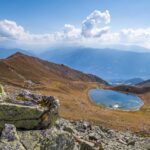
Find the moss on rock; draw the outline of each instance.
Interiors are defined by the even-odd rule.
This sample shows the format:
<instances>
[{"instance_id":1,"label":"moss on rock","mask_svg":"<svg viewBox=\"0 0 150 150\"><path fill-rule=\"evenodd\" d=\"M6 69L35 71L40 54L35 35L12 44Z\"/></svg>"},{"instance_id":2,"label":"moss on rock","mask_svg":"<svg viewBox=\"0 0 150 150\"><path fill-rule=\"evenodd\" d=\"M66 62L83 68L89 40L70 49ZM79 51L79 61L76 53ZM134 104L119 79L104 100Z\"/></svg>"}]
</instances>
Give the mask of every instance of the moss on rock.
<instances>
[{"instance_id":1,"label":"moss on rock","mask_svg":"<svg viewBox=\"0 0 150 150\"><path fill-rule=\"evenodd\" d=\"M28 120L37 119L41 116L44 111L44 109L34 106L27 106L15 104L7 103L0 103L0 120L8 120L12 121L11 120L15 121L22 120Z\"/></svg>"},{"instance_id":2,"label":"moss on rock","mask_svg":"<svg viewBox=\"0 0 150 150\"><path fill-rule=\"evenodd\" d=\"M16 100L21 101L28 101L28 99L22 96L16 96Z\"/></svg>"}]
</instances>

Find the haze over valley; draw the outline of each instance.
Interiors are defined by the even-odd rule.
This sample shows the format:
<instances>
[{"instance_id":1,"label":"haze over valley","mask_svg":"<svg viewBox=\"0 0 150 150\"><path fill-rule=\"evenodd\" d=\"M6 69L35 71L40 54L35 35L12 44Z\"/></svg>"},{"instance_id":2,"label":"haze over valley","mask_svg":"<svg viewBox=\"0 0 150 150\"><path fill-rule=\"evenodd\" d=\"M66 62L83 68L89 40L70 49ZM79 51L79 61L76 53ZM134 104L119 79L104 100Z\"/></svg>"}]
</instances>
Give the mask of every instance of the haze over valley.
<instances>
[{"instance_id":1,"label":"haze over valley","mask_svg":"<svg viewBox=\"0 0 150 150\"><path fill-rule=\"evenodd\" d=\"M1 51L0 58L5 58L17 52L22 52L22 53L37 57L45 60L54 62L59 64L63 64L86 73L89 74L93 74L102 78L109 82L111 84L123 84L121 83L128 84L137 84L141 82L150 78L150 53L146 52L138 52L126 50L122 50L106 48L100 49L89 48L79 47L62 47L58 48L51 48L39 54L28 50L14 49L7 49L1 48L0 51ZM142 50L141 46L140 49Z\"/></svg>"}]
</instances>

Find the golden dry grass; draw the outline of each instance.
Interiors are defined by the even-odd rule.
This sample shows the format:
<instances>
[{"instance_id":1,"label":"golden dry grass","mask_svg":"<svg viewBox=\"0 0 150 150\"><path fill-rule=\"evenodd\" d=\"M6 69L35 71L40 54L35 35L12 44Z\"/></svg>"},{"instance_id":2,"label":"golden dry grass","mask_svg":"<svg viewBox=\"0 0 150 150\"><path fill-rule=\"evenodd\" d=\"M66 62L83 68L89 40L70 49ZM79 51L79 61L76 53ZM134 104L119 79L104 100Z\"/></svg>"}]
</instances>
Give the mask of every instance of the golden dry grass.
<instances>
[{"instance_id":1,"label":"golden dry grass","mask_svg":"<svg viewBox=\"0 0 150 150\"><path fill-rule=\"evenodd\" d=\"M87 120L105 127L112 128L118 130L130 130L136 132L141 132L150 134L150 100L149 102L150 97L150 93L147 93L139 95L143 100L145 104L140 111L133 112L121 111L107 109L102 107L98 106L91 101L88 96L88 90L92 88L110 88L110 87L100 84L96 83L74 82L68 82L66 83L61 83L57 84L53 83L47 86L47 90L41 91L40 92L46 95L53 95L59 98L61 106L60 109L60 116L68 119L79 120Z\"/></svg>"}]
</instances>

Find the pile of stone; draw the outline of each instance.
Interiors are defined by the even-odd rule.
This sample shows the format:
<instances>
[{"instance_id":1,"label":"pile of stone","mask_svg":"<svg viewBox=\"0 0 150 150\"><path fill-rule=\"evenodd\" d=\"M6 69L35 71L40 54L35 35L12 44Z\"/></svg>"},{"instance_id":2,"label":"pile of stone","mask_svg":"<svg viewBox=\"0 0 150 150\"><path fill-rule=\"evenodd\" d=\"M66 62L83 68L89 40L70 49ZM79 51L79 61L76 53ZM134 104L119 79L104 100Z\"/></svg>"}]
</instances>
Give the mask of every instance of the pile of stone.
<instances>
[{"instance_id":1,"label":"pile of stone","mask_svg":"<svg viewBox=\"0 0 150 150\"><path fill-rule=\"evenodd\" d=\"M83 121L71 121L63 119L59 119L58 121L57 119L56 126L57 128L68 132L74 136L75 140L75 149L73 150L150 150L150 137L141 137L137 135L133 134L129 132L118 132L111 129L108 129L90 124L89 122Z\"/></svg>"},{"instance_id":2,"label":"pile of stone","mask_svg":"<svg viewBox=\"0 0 150 150\"><path fill-rule=\"evenodd\" d=\"M128 132L118 132L111 130L107 130L98 126L91 125L89 122L81 121L71 121L63 119L58 119L55 125L55 126L52 127L48 129L40 130L25 130L27 131L16 130L16 126L9 124L5 124L5 126L2 131L0 139L0 150L149 150L150 148L150 138L145 138L132 134Z\"/></svg>"}]
</instances>

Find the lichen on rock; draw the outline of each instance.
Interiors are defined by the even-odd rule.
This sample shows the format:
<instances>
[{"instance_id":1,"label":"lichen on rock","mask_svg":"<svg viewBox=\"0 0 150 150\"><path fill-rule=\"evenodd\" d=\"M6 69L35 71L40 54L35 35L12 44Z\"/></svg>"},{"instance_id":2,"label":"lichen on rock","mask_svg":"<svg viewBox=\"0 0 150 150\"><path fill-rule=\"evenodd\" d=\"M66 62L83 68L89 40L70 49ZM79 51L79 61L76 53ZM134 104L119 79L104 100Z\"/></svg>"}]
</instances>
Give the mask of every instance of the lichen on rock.
<instances>
[{"instance_id":1,"label":"lichen on rock","mask_svg":"<svg viewBox=\"0 0 150 150\"><path fill-rule=\"evenodd\" d=\"M0 101L3 101L4 97L5 99L6 94L2 85L0 83Z\"/></svg>"},{"instance_id":2,"label":"lichen on rock","mask_svg":"<svg viewBox=\"0 0 150 150\"><path fill-rule=\"evenodd\" d=\"M14 125L10 124L5 124L5 126L2 132L0 139L0 150L73 150L74 146L74 140L72 136L68 133L61 130L58 130L54 128L50 129L43 130L25 131L16 131L16 127Z\"/></svg>"},{"instance_id":3,"label":"lichen on rock","mask_svg":"<svg viewBox=\"0 0 150 150\"><path fill-rule=\"evenodd\" d=\"M24 93L20 93L16 96L12 95L9 97L9 102L5 100L3 100L0 104L0 129L2 129L4 127L5 123L13 124L17 127L16 128L29 130L38 129L42 129L53 126L58 117L58 113L59 101L55 98L51 96L43 96L45 97L41 96L27 92L22 92ZM18 102L18 99L15 98L18 96L19 97L23 97L23 101L21 98ZM40 105L41 103L45 103L45 105ZM27 101L25 100L28 99Z\"/></svg>"},{"instance_id":4,"label":"lichen on rock","mask_svg":"<svg viewBox=\"0 0 150 150\"><path fill-rule=\"evenodd\" d=\"M0 140L0 150L26 150L26 149L22 144L20 141L19 137L17 133L16 128L14 125L9 124L5 124L5 126L2 132Z\"/></svg>"}]
</instances>

